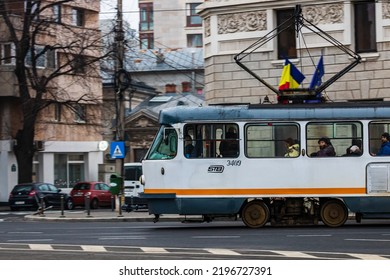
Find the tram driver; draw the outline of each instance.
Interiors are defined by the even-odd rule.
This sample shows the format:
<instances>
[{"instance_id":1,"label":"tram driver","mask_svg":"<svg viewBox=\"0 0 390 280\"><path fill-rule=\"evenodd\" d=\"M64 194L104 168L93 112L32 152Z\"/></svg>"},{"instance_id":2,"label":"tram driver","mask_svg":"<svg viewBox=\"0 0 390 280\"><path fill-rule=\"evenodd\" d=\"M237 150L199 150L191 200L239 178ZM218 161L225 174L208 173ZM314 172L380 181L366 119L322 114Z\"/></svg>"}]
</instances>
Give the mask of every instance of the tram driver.
<instances>
[{"instance_id":1,"label":"tram driver","mask_svg":"<svg viewBox=\"0 0 390 280\"><path fill-rule=\"evenodd\" d=\"M184 146L185 144L184 151L185 157L188 158L194 157L195 148L192 143L192 138L191 136L187 134L184 138Z\"/></svg>"}]
</instances>

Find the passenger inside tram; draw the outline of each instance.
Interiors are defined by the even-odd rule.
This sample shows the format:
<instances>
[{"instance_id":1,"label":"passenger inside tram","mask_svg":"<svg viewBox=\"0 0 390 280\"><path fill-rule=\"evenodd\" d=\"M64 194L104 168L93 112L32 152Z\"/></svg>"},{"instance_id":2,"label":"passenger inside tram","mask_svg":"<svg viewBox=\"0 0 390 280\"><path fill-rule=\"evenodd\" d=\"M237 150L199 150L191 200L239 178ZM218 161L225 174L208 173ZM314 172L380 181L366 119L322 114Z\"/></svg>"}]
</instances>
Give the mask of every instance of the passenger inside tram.
<instances>
[{"instance_id":1,"label":"passenger inside tram","mask_svg":"<svg viewBox=\"0 0 390 280\"><path fill-rule=\"evenodd\" d=\"M300 151L299 144L290 137L284 140L284 141L286 145L286 152L284 156L287 157L298 157L300 153Z\"/></svg>"},{"instance_id":2,"label":"passenger inside tram","mask_svg":"<svg viewBox=\"0 0 390 280\"><path fill-rule=\"evenodd\" d=\"M221 155L224 157L237 157L238 155L238 151L239 143L237 138L237 134L235 128L232 127L231 126L225 136L225 139L221 141L220 147L219 147Z\"/></svg>"},{"instance_id":3,"label":"passenger inside tram","mask_svg":"<svg viewBox=\"0 0 390 280\"><path fill-rule=\"evenodd\" d=\"M380 156L389 156L390 154L390 137L389 133L383 133L381 136L381 146L378 153L373 155Z\"/></svg>"},{"instance_id":4,"label":"passenger inside tram","mask_svg":"<svg viewBox=\"0 0 390 280\"><path fill-rule=\"evenodd\" d=\"M334 148L329 138L327 137L322 137L318 140L319 148L320 150L310 155L312 157L332 157L336 156L336 153Z\"/></svg>"}]
</instances>

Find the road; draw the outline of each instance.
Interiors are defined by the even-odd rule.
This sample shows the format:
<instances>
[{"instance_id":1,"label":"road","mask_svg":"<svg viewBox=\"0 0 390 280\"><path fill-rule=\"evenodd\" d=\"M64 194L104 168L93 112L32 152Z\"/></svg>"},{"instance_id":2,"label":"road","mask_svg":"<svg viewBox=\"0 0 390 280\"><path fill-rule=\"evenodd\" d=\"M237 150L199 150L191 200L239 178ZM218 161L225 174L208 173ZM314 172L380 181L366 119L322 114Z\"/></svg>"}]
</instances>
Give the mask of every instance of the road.
<instances>
[{"instance_id":1,"label":"road","mask_svg":"<svg viewBox=\"0 0 390 280\"><path fill-rule=\"evenodd\" d=\"M22 215L8 214L0 217L0 259L57 259L61 260L76 259L192 259L268 259L272 260L287 259L385 259L390 260L390 221L366 221L359 225L351 222L340 228L330 228L325 226L275 227L268 226L257 230L245 228L240 221L234 222L226 221L207 223L194 223L162 222L158 223L146 222L71 222L24 221Z\"/></svg>"}]
</instances>

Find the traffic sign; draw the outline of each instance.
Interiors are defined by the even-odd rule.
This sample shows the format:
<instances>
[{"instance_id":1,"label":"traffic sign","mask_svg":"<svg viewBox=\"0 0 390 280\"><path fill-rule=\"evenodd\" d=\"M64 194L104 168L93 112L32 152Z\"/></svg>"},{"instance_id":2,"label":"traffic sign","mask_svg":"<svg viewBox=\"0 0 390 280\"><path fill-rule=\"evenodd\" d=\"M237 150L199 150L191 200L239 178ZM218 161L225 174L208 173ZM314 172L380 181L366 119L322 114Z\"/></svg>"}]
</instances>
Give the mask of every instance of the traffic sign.
<instances>
[{"instance_id":1,"label":"traffic sign","mask_svg":"<svg viewBox=\"0 0 390 280\"><path fill-rule=\"evenodd\" d=\"M112 159L116 159L125 158L125 144L122 140L122 142L111 142L110 147L110 155Z\"/></svg>"}]
</instances>

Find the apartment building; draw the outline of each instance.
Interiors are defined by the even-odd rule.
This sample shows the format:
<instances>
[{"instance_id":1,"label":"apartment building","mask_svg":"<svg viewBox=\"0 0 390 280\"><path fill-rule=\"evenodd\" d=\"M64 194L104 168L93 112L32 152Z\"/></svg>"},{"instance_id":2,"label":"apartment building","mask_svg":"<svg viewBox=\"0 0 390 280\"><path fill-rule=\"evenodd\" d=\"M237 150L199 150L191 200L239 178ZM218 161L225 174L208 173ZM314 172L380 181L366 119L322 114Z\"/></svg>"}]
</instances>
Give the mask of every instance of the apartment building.
<instances>
[{"instance_id":1,"label":"apartment building","mask_svg":"<svg viewBox=\"0 0 390 280\"><path fill-rule=\"evenodd\" d=\"M294 13L296 6L300 3L303 17L347 47L362 58L360 63L329 86L323 93L328 101L385 100L390 99L390 62L390 4L386 1L320 1L300 1L268 0L264 1L246 0L207 0L197 8L204 23L204 39L206 102L211 103L233 102L260 103L267 96L271 102L276 102L276 94L235 63L234 57L245 49L277 28L283 21ZM285 55L307 76L302 85L307 88L319 58L323 56L325 74L322 81L332 77L351 62L351 58L330 43L308 29L293 28L282 32L248 56L245 62L249 68L269 84L277 88L280 80Z\"/></svg>"},{"instance_id":2,"label":"apartment building","mask_svg":"<svg viewBox=\"0 0 390 280\"><path fill-rule=\"evenodd\" d=\"M197 95L203 95L204 80L203 47L203 32L202 19L196 12L197 7L202 4L203 0L174 0L170 1L158 0L138 0L140 17L139 31L139 49L134 49L127 54L126 62L133 79L139 82L143 82L153 87L162 94L167 93L191 93Z\"/></svg>"},{"instance_id":3,"label":"apartment building","mask_svg":"<svg viewBox=\"0 0 390 280\"><path fill-rule=\"evenodd\" d=\"M199 48L203 47L202 40L203 36L202 21L196 10L199 5L205 1L201 0L173 0L169 1L161 0L138 0L139 4L140 18L139 29L140 49L179 48Z\"/></svg>"},{"instance_id":4,"label":"apartment building","mask_svg":"<svg viewBox=\"0 0 390 280\"><path fill-rule=\"evenodd\" d=\"M45 26L34 38L35 54L42 53L36 61L37 76L43 81L47 78L52 78L46 88L42 97L44 106L40 108L35 125L34 147L36 151L33 164L33 181L42 181L55 184L62 188L71 188L74 182L81 180L98 180L98 166L103 160L104 145L99 145L102 139L101 122L102 86L99 64L97 60L101 54L100 46L99 15L100 5L99 1L89 0L77 0L56 4L54 0L40 1L42 12L36 15L31 24L31 30L37 30L36 25ZM15 74L15 44L11 40L11 35L1 15L0 17L0 163L0 203L7 201L10 190L17 182L19 169L14 152L15 139L24 122L18 80ZM26 1L5 1L5 8L12 22L22 27L27 7ZM29 90L32 102L38 93L28 80ZM32 12L36 10L35 1L32 1ZM29 59L27 55L25 65L30 68ZM62 73L53 78L53 73Z\"/></svg>"}]
</instances>

